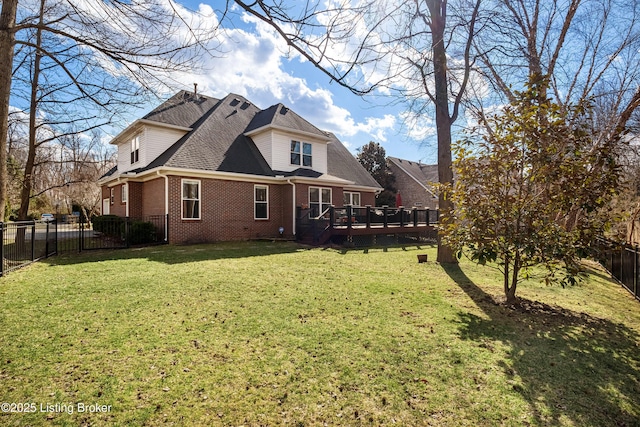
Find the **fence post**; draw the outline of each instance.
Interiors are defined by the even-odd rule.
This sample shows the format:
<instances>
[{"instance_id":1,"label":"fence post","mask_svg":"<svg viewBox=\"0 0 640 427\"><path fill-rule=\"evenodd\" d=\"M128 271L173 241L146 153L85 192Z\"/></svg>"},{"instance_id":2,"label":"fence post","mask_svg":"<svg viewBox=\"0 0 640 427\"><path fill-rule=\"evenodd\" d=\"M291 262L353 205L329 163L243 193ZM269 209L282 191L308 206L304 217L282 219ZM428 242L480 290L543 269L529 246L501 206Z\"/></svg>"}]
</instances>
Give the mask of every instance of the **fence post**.
<instances>
[{"instance_id":1,"label":"fence post","mask_svg":"<svg viewBox=\"0 0 640 427\"><path fill-rule=\"evenodd\" d=\"M4 222L0 222L0 277L2 277L4 273L4 236L5 224Z\"/></svg>"},{"instance_id":2,"label":"fence post","mask_svg":"<svg viewBox=\"0 0 640 427\"><path fill-rule=\"evenodd\" d=\"M45 237L45 258L48 258L49 256L49 223L47 220L46 224Z\"/></svg>"},{"instance_id":3,"label":"fence post","mask_svg":"<svg viewBox=\"0 0 640 427\"><path fill-rule=\"evenodd\" d=\"M130 232L130 217L125 217L125 236L126 248L130 248L130 243L131 239Z\"/></svg>"},{"instance_id":4,"label":"fence post","mask_svg":"<svg viewBox=\"0 0 640 427\"><path fill-rule=\"evenodd\" d=\"M637 296L638 294L638 245L636 245L636 246L633 250L633 295Z\"/></svg>"},{"instance_id":5,"label":"fence post","mask_svg":"<svg viewBox=\"0 0 640 427\"><path fill-rule=\"evenodd\" d=\"M36 231L35 226L36 224L34 219L32 226L31 243L31 261L34 261L35 259L35 233Z\"/></svg>"},{"instance_id":6,"label":"fence post","mask_svg":"<svg viewBox=\"0 0 640 427\"><path fill-rule=\"evenodd\" d=\"M82 252L84 248L84 230L83 232L84 226L84 219L81 215L78 222L78 229L79 233L78 238L78 244L79 252Z\"/></svg>"},{"instance_id":7,"label":"fence post","mask_svg":"<svg viewBox=\"0 0 640 427\"><path fill-rule=\"evenodd\" d=\"M169 216L168 212L165 216L165 242L168 243L169 243Z\"/></svg>"}]
</instances>

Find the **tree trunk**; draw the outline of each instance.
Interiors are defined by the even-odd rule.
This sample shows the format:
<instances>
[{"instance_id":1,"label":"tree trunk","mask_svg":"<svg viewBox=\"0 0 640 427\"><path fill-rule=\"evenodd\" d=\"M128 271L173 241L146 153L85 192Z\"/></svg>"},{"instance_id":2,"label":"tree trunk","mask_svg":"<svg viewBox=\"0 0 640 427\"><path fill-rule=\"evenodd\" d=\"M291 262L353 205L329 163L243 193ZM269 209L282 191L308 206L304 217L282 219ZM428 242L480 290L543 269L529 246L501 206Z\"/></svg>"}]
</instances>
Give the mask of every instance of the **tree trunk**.
<instances>
[{"instance_id":1,"label":"tree trunk","mask_svg":"<svg viewBox=\"0 0 640 427\"><path fill-rule=\"evenodd\" d=\"M431 16L432 45L435 91L435 104L438 150L438 177L441 184L453 183L451 144L451 119L449 109L447 63L446 48L444 40L444 32L446 24L446 3L441 0L429 0L427 3ZM457 263L457 258L450 247L443 244L439 235L438 244L437 261L441 263ZM449 214L453 209L453 205L443 193L439 195L439 209L445 222Z\"/></svg>"},{"instance_id":2,"label":"tree trunk","mask_svg":"<svg viewBox=\"0 0 640 427\"><path fill-rule=\"evenodd\" d=\"M505 270L505 289L506 305L511 306L516 305L518 301L516 295L517 284L519 279L519 271L521 267L521 260L520 253L516 251L513 264L513 268L510 287L508 284L509 279L507 270Z\"/></svg>"},{"instance_id":3,"label":"tree trunk","mask_svg":"<svg viewBox=\"0 0 640 427\"><path fill-rule=\"evenodd\" d=\"M3 0L0 15L0 219L4 221L7 198L7 181L8 179L7 168L8 117L13 66L13 60L15 41L15 34L14 30L17 10L18 0Z\"/></svg>"}]
</instances>

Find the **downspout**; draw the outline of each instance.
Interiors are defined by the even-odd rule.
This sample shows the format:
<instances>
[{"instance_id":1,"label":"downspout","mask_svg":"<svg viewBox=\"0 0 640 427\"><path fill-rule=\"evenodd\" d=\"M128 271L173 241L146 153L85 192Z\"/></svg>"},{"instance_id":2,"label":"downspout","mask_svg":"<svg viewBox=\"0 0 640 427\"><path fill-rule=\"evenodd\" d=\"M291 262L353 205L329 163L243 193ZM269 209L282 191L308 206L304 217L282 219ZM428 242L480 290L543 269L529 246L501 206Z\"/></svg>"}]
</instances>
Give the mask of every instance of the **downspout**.
<instances>
[{"instance_id":1,"label":"downspout","mask_svg":"<svg viewBox=\"0 0 640 427\"><path fill-rule=\"evenodd\" d=\"M159 171L156 171L157 176L164 178L165 183L164 190L165 214L165 218L168 218L169 212L169 180L167 175L163 174ZM168 239L168 229L169 225L167 222L167 229L165 233L165 239L163 240L167 241Z\"/></svg>"},{"instance_id":2,"label":"downspout","mask_svg":"<svg viewBox=\"0 0 640 427\"><path fill-rule=\"evenodd\" d=\"M287 178L287 183L288 183L293 186L292 187L292 227L294 238L296 234L296 187L295 183L291 181L291 178Z\"/></svg>"}]
</instances>

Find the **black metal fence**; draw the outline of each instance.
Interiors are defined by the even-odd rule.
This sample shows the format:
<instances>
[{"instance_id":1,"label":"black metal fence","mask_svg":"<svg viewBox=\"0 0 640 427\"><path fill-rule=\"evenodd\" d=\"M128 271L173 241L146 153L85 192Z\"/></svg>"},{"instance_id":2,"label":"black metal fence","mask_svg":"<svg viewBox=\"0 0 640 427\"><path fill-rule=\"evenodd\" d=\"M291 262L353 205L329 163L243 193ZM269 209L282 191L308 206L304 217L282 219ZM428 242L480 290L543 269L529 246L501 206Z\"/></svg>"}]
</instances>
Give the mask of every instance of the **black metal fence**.
<instances>
[{"instance_id":1,"label":"black metal fence","mask_svg":"<svg viewBox=\"0 0 640 427\"><path fill-rule=\"evenodd\" d=\"M0 272L0 277L9 272L38 260L48 257L57 253L56 226L56 222L26 221L23 222L0 223Z\"/></svg>"},{"instance_id":2,"label":"black metal fence","mask_svg":"<svg viewBox=\"0 0 640 427\"><path fill-rule=\"evenodd\" d=\"M168 215L149 216L141 218L118 217L109 215L94 218L92 222L82 221L75 223L66 223L34 221L4 223L0 222L0 276L38 260L62 253L82 252L87 250L128 248L132 246L143 246L168 243Z\"/></svg>"},{"instance_id":3,"label":"black metal fence","mask_svg":"<svg viewBox=\"0 0 640 427\"><path fill-rule=\"evenodd\" d=\"M612 276L616 279L630 292L634 295L636 299L640 300L640 248L621 244L603 239L599 239L597 247L597 255L601 263L609 272Z\"/></svg>"}]
</instances>

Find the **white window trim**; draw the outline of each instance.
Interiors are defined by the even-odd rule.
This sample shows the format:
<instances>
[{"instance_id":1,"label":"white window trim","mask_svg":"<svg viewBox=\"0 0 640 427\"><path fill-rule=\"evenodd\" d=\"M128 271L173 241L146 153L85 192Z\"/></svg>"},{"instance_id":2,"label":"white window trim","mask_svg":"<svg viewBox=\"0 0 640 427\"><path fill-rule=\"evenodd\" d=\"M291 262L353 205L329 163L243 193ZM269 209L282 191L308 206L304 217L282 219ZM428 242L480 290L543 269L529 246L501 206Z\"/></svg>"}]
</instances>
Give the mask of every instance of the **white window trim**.
<instances>
[{"instance_id":1,"label":"white window trim","mask_svg":"<svg viewBox=\"0 0 640 427\"><path fill-rule=\"evenodd\" d=\"M130 142L131 165L138 163L140 159L140 138L138 134L137 136L133 137L131 141Z\"/></svg>"},{"instance_id":2,"label":"white window trim","mask_svg":"<svg viewBox=\"0 0 640 427\"><path fill-rule=\"evenodd\" d=\"M293 152L290 147L289 154L289 159L290 165L299 166L305 168L312 169L313 165L313 144L308 142L304 142L299 140L291 140L291 143L297 142L299 144L300 152ZM296 153L299 157L299 163L295 163L291 162L291 155ZM304 165L304 159L305 155L309 157L311 161L311 165L307 166ZM311 154L307 155L304 154L304 146L307 145L311 148Z\"/></svg>"},{"instance_id":3,"label":"white window trim","mask_svg":"<svg viewBox=\"0 0 640 427\"><path fill-rule=\"evenodd\" d=\"M187 221L197 221L201 220L202 214L202 187L201 180L191 179L181 179L181 197L180 201L181 211L181 219ZM198 199L188 199L191 200L198 200L198 218L185 218L184 213L184 183L193 184L198 184Z\"/></svg>"},{"instance_id":4,"label":"white window trim","mask_svg":"<svg viewBox=\"0 0 640 427\"><path fill-rule=\"evenodd\" d=\"M312 203L311 198L311 190L314 189L318 189L319 191L319 196L320 210L319 214L322 214L323 211L322 206L324 204L322 200L322 191L325 190L329 190L329 200L330 198L328 205L332 205L333 203L333 190L331 187L327 187L309 186L308 189L308 200L307 198L309 205L310 208Z\"/></svg>"},{"instance_id":5,"label":"white window trim","mask_svg":"<svg viewBox=\"0 0 640 427\"><path fill-rule=\"evenodd\" d=\"M261 185L255 184L254 187L254 220L269 220L269 186L267 185ZM256 214L256 207L258 203L266 204L266 212L267 214L266 218L258 218ZM266 200L265 202L259 201L256 200L256 191L258 188L262 188L266 189Z\"/></svg>"},{"instance_id":6,"label":"white window trim","mask_svg":"<svg viewBox=\"0 0 640 427\"><path fill-rule=\"evenodd\" d=\"M349 195L349 199L351 203L347 204L347 206L350 205L356 207L360 207L361 200L361 196L360 192L344 191L343 194L346 195L348 194ZM353 195L357 195L356 194L358 195L359 202L358 204L354 204L353 201Z\"/></svg>"},{"instance_id":7,"label":"white window trim","mask_svg":"<svg viewBox=\"0 0 640 427\"><path fill-rule=\"evenodd\" d=\"M128 184L126 183L124 183L121 188L121 202L123 203L127 203L128 201Z\"/></svg>"},{"instance_id":8,"label":"white window trim","mask_svg":"<svg viewBox=\"0 0 640 427\"><path fill-rule=\"evenodd\" d=\"M112 186L110 189L110 205L114 205L115 199L115 190Z\"/></svg>"}]
</instances>

